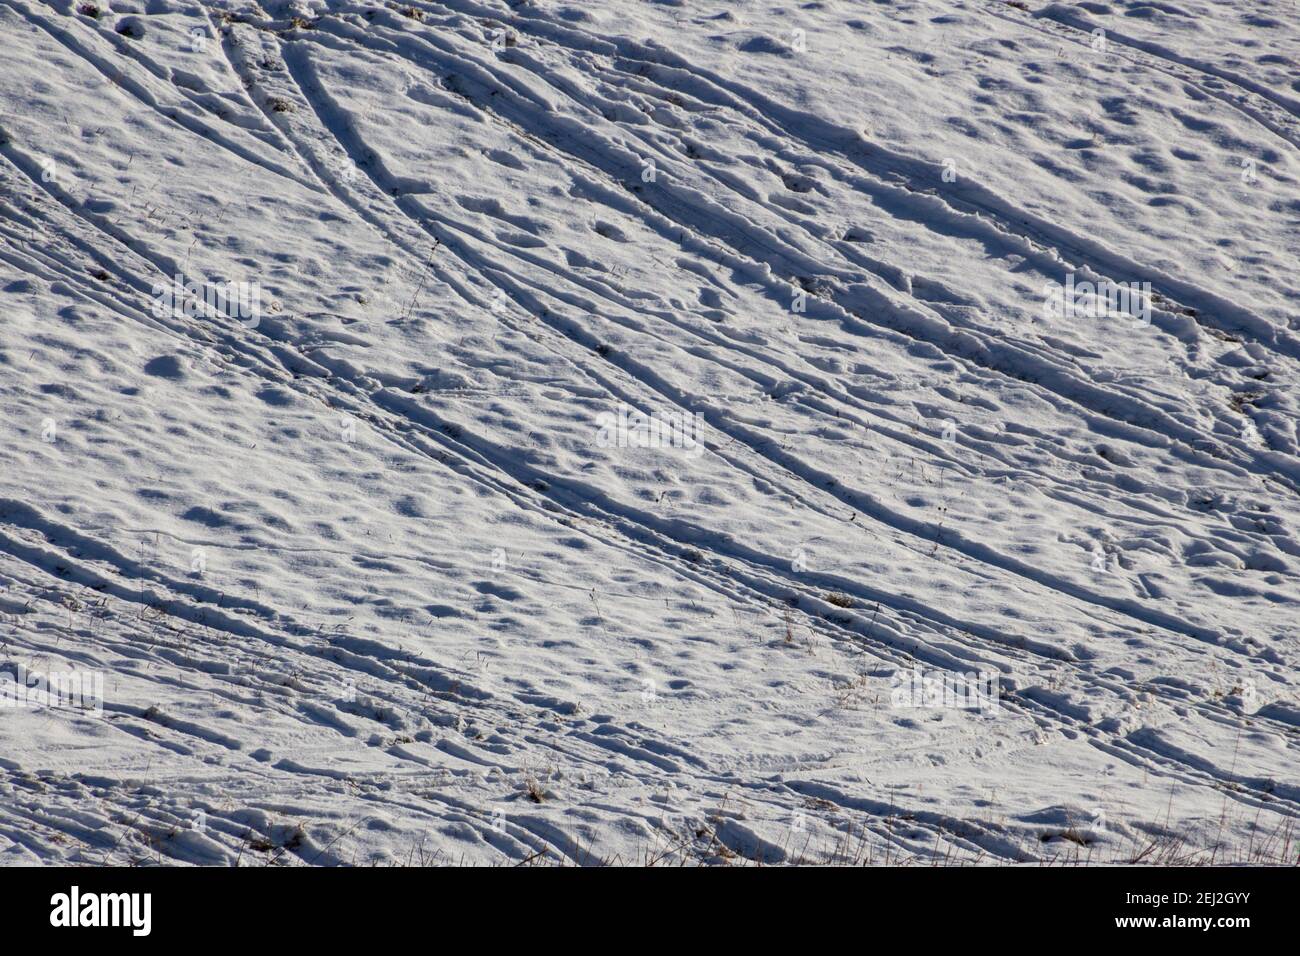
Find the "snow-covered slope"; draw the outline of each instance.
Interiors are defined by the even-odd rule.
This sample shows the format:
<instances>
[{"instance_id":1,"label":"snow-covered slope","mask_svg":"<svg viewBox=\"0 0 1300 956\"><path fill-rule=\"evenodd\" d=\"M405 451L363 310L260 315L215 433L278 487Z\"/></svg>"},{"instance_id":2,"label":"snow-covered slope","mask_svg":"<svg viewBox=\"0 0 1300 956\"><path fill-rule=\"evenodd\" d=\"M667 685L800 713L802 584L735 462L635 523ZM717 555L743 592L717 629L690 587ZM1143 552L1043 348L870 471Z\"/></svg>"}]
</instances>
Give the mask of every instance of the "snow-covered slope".
<instances>
[{"instance_id":1,"label":"snow-covered slope","mask_svg":"<svg viewBox=\"0 0 1300 956\"><path fill-rule=\"evenodd\" d=\"M1300 800L1297 612L1300 607L1300 154L1300 39L1291 2L1062 3L916 0L305 3L2 0L0 31L0 670L17 675L86 674L103 682L89 709L31 704L0 709L0 862L253 864L595 862L1293 860ZM994 690L982 707L916 706L899 677L974 674ZM253 309L208 315L164 301L174 277L260 295ZM1058 292L1100 281L1151 290L1110 315ZM644 415L670 431L648 448Z\"/></svg>"}]
</instances>

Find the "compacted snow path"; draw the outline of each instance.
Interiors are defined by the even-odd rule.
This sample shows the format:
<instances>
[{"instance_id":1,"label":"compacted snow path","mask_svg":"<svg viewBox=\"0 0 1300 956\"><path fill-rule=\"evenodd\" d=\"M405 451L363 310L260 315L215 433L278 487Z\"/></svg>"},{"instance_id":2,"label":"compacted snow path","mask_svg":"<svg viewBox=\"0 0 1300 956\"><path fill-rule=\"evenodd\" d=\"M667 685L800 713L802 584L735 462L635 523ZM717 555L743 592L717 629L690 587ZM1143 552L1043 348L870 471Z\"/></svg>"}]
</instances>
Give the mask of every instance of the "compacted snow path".
<instances>
[{"instance_id":1,"label":"compacted snow path","mask_svg":"<svg viewBox=\"0 0 1300 956\"><path fill-rule=\"evenodd\" d=\"M984 0L267 2L0 0L0 691L0 862L239 864L1294 861L1300 801L1300 578L1300 30L1285 0L1053 3ZM91 690L75 700L28 692L73 676Z\"/></svg>"}]
</instances>

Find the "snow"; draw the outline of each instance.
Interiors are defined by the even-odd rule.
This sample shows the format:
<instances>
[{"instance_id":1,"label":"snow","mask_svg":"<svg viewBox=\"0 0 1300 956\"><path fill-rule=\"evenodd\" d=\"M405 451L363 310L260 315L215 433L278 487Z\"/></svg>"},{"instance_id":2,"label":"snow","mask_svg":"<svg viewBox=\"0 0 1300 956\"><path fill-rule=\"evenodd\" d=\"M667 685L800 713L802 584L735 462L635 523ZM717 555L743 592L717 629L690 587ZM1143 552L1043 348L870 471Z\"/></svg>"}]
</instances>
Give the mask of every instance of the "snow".
<instances>
[{"instance_id":1,"label":"snow","mask_svg":"<svg viewBox=\"0 0 1300 956\"><path fill-rule=\"evenodd\" d=\"M1300 809L1296 610L1300 605L1300 252L1300 37L1289 2L858 2L252 2L11 0L0 11L0 672L96 675L103 692L86 708L28 702L0 709L0 863L266 864L1296 861L1291 832ZM919 676L993 681L991 706L916 706L899 688ZM1047 307L1069 283L1145 288L1119 313ZM231 290L226 310L184 309L185 285Z\"/></svg>"}]
</instances>

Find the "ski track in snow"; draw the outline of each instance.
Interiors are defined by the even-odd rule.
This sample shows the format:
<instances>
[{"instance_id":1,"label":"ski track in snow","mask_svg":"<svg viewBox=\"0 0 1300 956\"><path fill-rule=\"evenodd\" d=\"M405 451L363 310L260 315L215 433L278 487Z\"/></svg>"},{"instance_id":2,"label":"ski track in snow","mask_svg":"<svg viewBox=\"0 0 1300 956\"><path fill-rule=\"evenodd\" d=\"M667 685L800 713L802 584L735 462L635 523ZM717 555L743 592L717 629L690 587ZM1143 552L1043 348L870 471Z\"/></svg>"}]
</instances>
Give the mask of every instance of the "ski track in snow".
<instances>
[{"instance_id":1,"label":"ski track in snow","mask_svg":"<svg viewBox=\"0 0 1300 956\"><path fill-rule=\"evenodd\" d=\"M1300 321L1300 38L1290 3L997 2L650 3L110 1L0 0L0 410L0 667L103 675L102 714L44 707L0 709L0 862L241 865L624 863L1295 861L1300 715L1297 680ZM1045 287L1075 280L1152 283L1150 322L1045 314ZM260 322L156 312L155 287L175 277L258 283ZM700 418L703 453L602 444L597 422L622 408ZM996 673L997 709L898 707L890 675Z\"/></svg>"}]
</instances>

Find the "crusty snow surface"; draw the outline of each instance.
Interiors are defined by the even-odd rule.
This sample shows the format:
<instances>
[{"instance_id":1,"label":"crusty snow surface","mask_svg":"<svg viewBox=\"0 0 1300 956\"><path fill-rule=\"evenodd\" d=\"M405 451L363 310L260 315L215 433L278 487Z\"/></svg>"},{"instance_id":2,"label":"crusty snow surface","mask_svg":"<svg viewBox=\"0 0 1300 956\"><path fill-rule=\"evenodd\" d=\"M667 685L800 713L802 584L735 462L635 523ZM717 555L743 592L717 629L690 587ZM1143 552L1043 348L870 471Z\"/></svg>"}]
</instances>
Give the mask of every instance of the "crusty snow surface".
<instances>
[{"instance_id":1,"label":"crusty snow surface","mask_svg":"<svg viewBox=\"0 0 1300 956\"><path fill-rule=\"evenodd\" d=\"M354 864L1285 861L1300 806L1300 614L1300 30L1291 0L1054 3L926 0L466 0L290 3L243 0L1 0L0 57L0 669L100 675L98 707L19 703L0 710L0 861L7 863ZM196 283L247 283L261 294L255 321L158 307L175 275ZM1151 284L1148 318L1047 307L1066 281ZM995 707L900 699L899 675L997 675ZM699 423L699 443L673 448L620 439L619 420Z\"/></svg>"}]
</instances>

